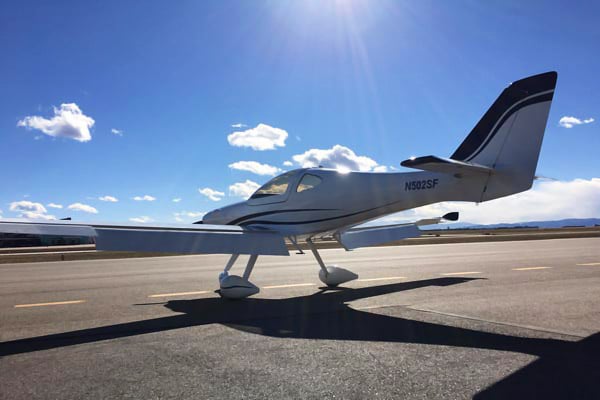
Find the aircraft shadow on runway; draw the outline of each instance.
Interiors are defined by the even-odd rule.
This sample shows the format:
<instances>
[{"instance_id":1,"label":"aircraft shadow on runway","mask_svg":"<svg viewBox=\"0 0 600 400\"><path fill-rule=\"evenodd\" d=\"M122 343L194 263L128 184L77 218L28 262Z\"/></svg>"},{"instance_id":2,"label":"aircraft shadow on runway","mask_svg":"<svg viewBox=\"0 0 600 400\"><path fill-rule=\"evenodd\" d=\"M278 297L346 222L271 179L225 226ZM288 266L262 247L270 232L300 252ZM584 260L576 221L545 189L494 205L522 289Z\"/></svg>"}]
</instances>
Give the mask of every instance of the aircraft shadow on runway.
<instances>
[{"instance_id":1,"label":"aircraft shadow on runway","mask_svg":"<svg viewBox=\"0 0 600 400\"><path fill-rule=\"evenodd\" d=\"M11 341L0 343L0 356L4 356L63 347L215 323L219 323L241 331L273 337L290 338L396 342L497 350L535 355L538 359L478 394L478 398L542 397L547 398L600 398L600 332L578 342L549 339L530 338L506 335L388 316L353 309L346 304L359 299L434 286L443 287L467 282L474 279L448 277L354 289L322 290L311 295L282 299L249 298L242 301L227 301L217 298L169 301L165 306L178 314L165 317Z\"/></svg>"}]
</instances>

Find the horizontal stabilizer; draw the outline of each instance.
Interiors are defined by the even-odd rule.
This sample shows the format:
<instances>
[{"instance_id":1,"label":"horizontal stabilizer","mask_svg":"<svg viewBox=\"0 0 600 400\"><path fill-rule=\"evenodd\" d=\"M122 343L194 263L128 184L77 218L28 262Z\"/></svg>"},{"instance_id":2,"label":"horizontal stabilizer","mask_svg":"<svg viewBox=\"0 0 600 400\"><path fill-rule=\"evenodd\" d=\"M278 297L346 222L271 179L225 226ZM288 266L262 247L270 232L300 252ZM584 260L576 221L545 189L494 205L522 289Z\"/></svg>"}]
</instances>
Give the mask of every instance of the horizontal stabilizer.
<instances>
[{"instance_id":1,"label":"horizontal stabilizer","mask_svg":"<svg viewBox=\"0 0 600 400\"><path fill-rule=\"evenodd\" d=\"M150 225L138 226L131 224L85 224L68 221L52 221L0 220L0 233L70 236L84 236L95 237L97 250L112 251L156 252L184 254L196 254L200 253L219 254L289 255L285 242L283 237L275 232L247 230L238 226L220 225Z\"/></svg>"},{"instance_id":2,"label":"horizontal stabilizer","mask_svg":"<svg viewBox=\"0 0 600 400\"><path fill-rule=\"evenodd\" d=\"M411 158L402 162L401 165L405 167L417 169L434 172L453 174L488 174L494 170L489 167L477 164L462 161L458 161L453 159L434 156L433 155L415 158Z\"/></svg>"}]
</instances>

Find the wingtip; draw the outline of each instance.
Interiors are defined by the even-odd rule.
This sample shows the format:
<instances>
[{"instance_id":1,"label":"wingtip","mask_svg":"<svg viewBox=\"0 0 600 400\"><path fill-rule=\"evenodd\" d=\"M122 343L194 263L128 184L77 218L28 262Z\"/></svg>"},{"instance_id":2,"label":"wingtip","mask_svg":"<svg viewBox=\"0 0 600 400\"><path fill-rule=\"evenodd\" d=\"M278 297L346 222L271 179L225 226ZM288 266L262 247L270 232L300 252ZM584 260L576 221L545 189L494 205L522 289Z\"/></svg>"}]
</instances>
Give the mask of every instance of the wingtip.
<instances>
[{"instance_id":1,"label":"wingtip","mask_svg":"<svg viewBox=\"0 0 600 400\"><path fill-rule=\"evenodd\" d=\"M459 212L451 212L446 214L441 218L448 221L457 221L459 218Z\"/></svg>"}]
</instances>

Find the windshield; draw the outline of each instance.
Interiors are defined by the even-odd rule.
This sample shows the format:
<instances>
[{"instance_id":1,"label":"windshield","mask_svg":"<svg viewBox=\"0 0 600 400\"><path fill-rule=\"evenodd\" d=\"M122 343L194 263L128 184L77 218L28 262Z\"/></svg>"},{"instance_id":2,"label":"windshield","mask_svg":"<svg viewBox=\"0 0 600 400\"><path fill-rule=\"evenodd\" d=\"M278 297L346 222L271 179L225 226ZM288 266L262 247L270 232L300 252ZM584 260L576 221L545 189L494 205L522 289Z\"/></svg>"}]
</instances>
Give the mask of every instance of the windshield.
<instances>
[{"instance_id":1,"label":"windshield","mask_svg":"<svg viewBox=\"0 0 600 400\"><path fill-rule=\"evenodd\" d=\"M285 194L289 185L289 181L294 172L288 172L272 179L257 190L251 197L252 199L270 196Z\"/></svg>"}]
</instances>

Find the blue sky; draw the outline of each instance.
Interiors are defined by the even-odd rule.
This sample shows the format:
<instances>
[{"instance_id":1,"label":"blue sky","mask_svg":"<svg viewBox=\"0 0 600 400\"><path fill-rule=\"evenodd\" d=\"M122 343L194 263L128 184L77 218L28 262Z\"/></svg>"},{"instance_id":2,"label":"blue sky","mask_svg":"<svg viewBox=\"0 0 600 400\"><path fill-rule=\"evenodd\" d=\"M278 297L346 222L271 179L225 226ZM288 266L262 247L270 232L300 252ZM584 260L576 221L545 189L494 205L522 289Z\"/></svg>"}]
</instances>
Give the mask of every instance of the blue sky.
<instances>
[{"instance_id":1,"label":"blue sky","mask_svg":"<svg viewBox=\"0 0 600 400\"><path fill-rule=\"evenodd\" d=\"M390 169L412 155L450 155L508 82L530 75L556 69L559 78L537 173L563 182L584 182L587 199L593 203L584 213L600 213L600 179L600 135L598 127L600 80L598 2L500 1L421 2L397 1L153 1L51 2L7 1L0 6L0 88L0 154L3 166L0 208L3 217L16 217L28 208L10 204L26 201L43 205L45 214L87 221L123 221L144 216L149 220L166 222L198 220L198 214L241 199L230 186L248 180L261 184L271 177L228 167L239 161L253 161L282 169L286 160L298 165L320 157L326 162L337 156L334 145L344 146L351 167ZM64 136L65 132L79 135L83 131L59 128L54 138L26 117L39 116L51 121L61 104L72 104L95 123L88 128L91 140L81 141ZM285 131L288 137L271 151L232 146L227 139L231 133L255 128L260 125ZM558 122L565 115L590 122L564 128ZM215 202L198 191L207 188L222 193ZM547 218L573 216L566 206ZM149 195L154 201L135 201L133 197ZM102 196L116 197L117 203L98 200ZM62 205L62 209L47 207L51 203ZM571 203L582 199L574 192Z\"/></svg>"}]
</instances>

